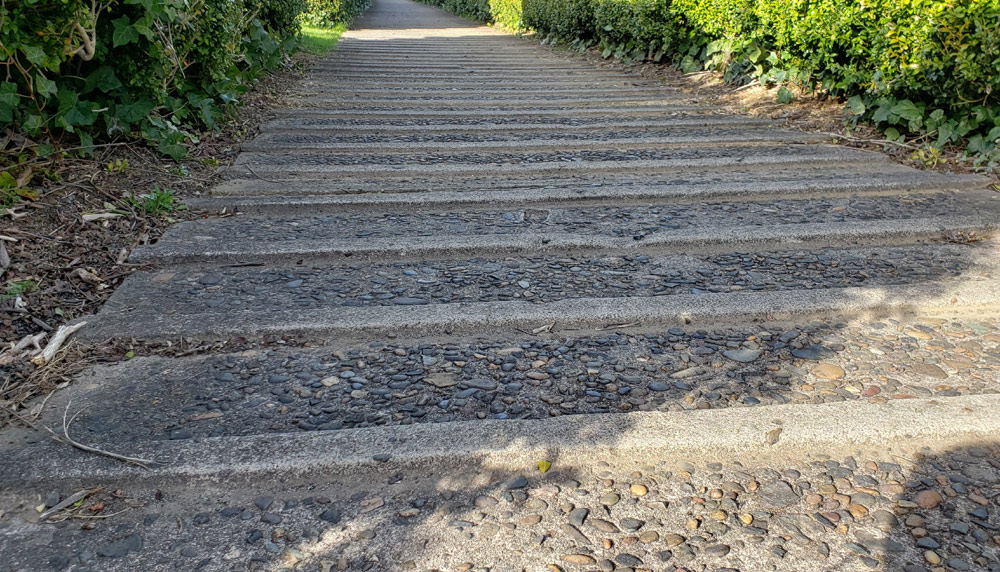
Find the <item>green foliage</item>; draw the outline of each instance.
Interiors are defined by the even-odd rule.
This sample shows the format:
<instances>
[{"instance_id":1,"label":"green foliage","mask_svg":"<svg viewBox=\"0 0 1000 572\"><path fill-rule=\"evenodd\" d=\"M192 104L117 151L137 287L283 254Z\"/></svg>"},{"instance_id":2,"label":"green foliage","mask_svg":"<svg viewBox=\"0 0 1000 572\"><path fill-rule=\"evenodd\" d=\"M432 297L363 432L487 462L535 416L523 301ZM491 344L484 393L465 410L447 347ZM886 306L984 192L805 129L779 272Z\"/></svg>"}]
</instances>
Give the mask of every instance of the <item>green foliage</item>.
<instances>
[{"instance_id":1,"label":"green foliage","mask_svg":"<svg viewBox=\"0 0 1000 572\"><path fill-rule=\"evenodd\" d=\"M309 53L316 55L322 55L332 50L338 42L340 37L346 29L346 25L340 24L330 27L320 27L304 24L302 27L302 36L300 42L301 49Z\"/></svg>"},{"instance_id":2,"label":"green foliage","mask_svg":"<svg viewBox=\"0 0 1000 572\"><path fill-rule=\"evenodd\" d=\"M129 195L124 198L125 204L132 209L141 211L149 215L155 215L169 213L175 210L185 210L183 205L175 206L175 199L173 193L170 189L161 189L158 185L154 185L153 190L149 193L138 195Z\"/></svg>"},{"instance_id":3,"label":"green foliage","mask_svg":"<svg viewBox=\"0 0 1000 572\"><path fill-rule=\"evenodd\" d=\"M96 4L79 0L0 0L0 56L9 71L0 83L0 122L14 123L32 137L50 139L58 145L79 147L82 154L90 150L95 139L121 135L145 139L160 151L177 159L182 158L197 129L214 128L217 120L262 73L278 65L295 46L298 33L298 18L306 0L103 0Z\"/></svg>"},{"instance_id":4,"label":"green foliage","mask_svg":"<svg viewBox=\"0 0 1000 572\"><path fill-rule=\"evenodd\" d=\"M29 293L33 291L37 288L37 283L31 280L18 280L14 281L7 281L5 284L4 291L0 293L0 301L5 301L14 299L21 295Z\"/></svg>"},{"instance_id":5,"label":"green foliage","mask_svg":"<svg viewBox=\"0 0 1000 572\"><path fill-rule=\"evenodd\" d=\"M765 85L795 84L806 92L816 90L847 100L847 120L872 122L897 138L920 137L938 148L947 144L963 144L971 154L996 157L1000 150L1000 0L722 0L424 0L463 15L518 30L533 30L546 36L599 47L606 57L673 61L685 72L708 69L723 72L727 81L744 82L756 79ZM791 101L792 91L786 88L777 95L780 101Z\"/></svg>"},{"instance_id":6,"label":"green foliage","mask_svg":"<svg viewBox=\"0 0 1000 572\"><path fill-rule=\"evenodd\" d=\"M304 0L306 4L305 10L301 17L301 23L316 27L330 27L350 23L352 19L366 10L371 5L371 0Z\"/></svg>"}]
</instances>

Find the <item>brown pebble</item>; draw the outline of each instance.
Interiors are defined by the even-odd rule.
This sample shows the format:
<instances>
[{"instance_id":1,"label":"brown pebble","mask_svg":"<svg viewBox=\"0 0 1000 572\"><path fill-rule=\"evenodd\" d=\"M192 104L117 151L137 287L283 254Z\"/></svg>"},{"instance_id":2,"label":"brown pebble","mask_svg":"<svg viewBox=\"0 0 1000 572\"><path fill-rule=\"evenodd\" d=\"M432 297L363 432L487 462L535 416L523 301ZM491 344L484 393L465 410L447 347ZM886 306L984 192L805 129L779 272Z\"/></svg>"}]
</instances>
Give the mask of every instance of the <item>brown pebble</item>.
<instances>
[{"instance_id":1,"label":"brown pebble","mask_svg":"<svg viewBox=\"0 0 1000 572\"><path fill-rule=\"evenodd\" d=\"M928 531L921 527L917 527L910 531L911 535L915 538L922 538L928 536Z\"/></svg>"},{"instance_id":2,"label":"brown pebble","mask_svg":"<svg viewBox=\"0 0 1000 572\"><path fill-rule=\"evenodd\" d=\"M813 493L806 496L806 502L811 505L816 506L820 505L823 501L823 497L821 495Z\"/></svg>"},{"instance_id":3,"label":"brown pebble","mask_svg":"<svg viewBox=\"0 0 1000 572\"><path fill-rule=\"evenodd\" d=\"M664 543L668 548L677 546L683 543L686 539L682 536L677 534L668 534L663 537Z\"/></svg>"},{"instance_id":4,"label":"brown pebble","mask_svg":"<svg viewBox=\"0 0 1000 572\"><path fill-rule=\"evenodd\" d=\"M859 519L864 517L868 514L868 510L865 506L858 504L853 504L849 506L848 510L852 517Z\"/></svg>"},{"instance_id":5,"label":"brown pebble","mask_svg":"<svg viewBox=\"0 0 1000 572\"><path fill-rule=\"evenodd\" d=\"M926 509L931 509L935 508L943 502L943 497L935 491L929 490L920 491L912 500L921 508Z\"/></svg>"},{"instance_id":6,"label":"brown pebble","mask_svg":"<svg viewBox=\"0 0 1000 572\"><path fill-rule=\"evenodd\" d=\"M648 544L656 542L659 538L659 534L655 531L646 531L639 536L639 541L644 544Z\"/></svg>"},{"instance_id":7,"label":"brown pebble","mask_svg":"<svg viewBox=\"0 0 1000 572\"><path fill-rule=\"evenodd\" d=\"M646 486L639 484L635 484L630 487L630 492L635 496L640 497L644 496L649 492Z\"/></svg>"},{"instance_id":8,"label":"brown pebble","mask_svg":"<svg viewBox=\"0 0 1000 572\"><path fill-rule=\"evenodd\" d=\"M588 555L584 554L568 554L561 557L562 561L568 562L572 564L583 565L588 565L596 563L596 560L592 557Z\"/></svg>"},{"instance_id":9,"label":"brown pebble","mask_svg":"<svg viewBox=\"0 0 1000 572\"><path fill-rule=\"evenodd\" d=\"M921 527L926 522L924 518L918 515L910 515L905 519L904 524L909 527Z\"/></svg>"},{"instance_id":10,"label":"brown pebble","mask_svg":"<svg viewBox=\"0 0 1000 572\"><path fill-rule=\"evenodd\" d=\"M828 363L820 363L810 371L813 375L822 379L833 380L837 380L842 379L845 375L844 369L834 364Z\"/></svg>"}]
</instances>

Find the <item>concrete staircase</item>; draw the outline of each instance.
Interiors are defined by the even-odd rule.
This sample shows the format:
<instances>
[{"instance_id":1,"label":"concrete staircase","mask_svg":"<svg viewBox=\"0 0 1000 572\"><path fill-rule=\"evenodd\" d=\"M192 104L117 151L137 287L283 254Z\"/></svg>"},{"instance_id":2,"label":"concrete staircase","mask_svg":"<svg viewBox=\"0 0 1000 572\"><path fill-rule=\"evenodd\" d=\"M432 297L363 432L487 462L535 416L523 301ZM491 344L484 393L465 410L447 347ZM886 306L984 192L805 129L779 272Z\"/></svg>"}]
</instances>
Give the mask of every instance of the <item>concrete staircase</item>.
<instances>
[{"instance_id":1,"label":"concrete staircase","mask_svg":"<svg viewBox=\"0 0 1000 572\"><path fill-rule=\"evenodd\" d=\"M0 560L9 570L907 570L1000 570L1000 379L996 232L1000 203L981 178L915 171L872 153L830 145L821 137L708 107L682 91L625 73L608 71L407 0L379 0L330 57L317 64L300 93L243 149L224 184L189 206L230 215L182 223L131 257L149 269L134 273L80 334L91 343L134 340L138 346L222 347L217 351L173 358L143 356L90 369L45 404L44 423L60 428L69 409L74 440L156 463L148 470L80 451L25 429L4 432L0 503ZM54 505L81 488L98 488L66 521L38 522L38 505Z\"/></svg>"}]
</instances>

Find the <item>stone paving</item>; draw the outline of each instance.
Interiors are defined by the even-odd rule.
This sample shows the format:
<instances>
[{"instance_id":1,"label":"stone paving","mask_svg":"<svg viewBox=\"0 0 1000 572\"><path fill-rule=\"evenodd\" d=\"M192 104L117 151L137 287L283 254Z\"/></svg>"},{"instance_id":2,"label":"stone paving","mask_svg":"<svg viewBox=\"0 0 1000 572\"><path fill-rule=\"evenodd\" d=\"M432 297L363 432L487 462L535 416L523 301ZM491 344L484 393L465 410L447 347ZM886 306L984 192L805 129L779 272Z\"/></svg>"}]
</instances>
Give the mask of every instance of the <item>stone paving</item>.
<instances>
[{"instance_id":1,"label":"stone paving","mask_svg":"<svg viewBox=\"0 0 1000 572\"><path fill-rule=\"evenodd\" d=\"M0 435L0 570L67 572L193 570L217 571L748 572L775 571L1000 572L1000 287L996 270L999 199L980 178L912 170L875 153L833 146L823 136L705 106L673 86L610 70L406 0L378 0L226 171L227 181L189 205L208 211L132 253L133 273L77 338L130 351L118 364L96 364L38 406L42 422L93 448L149 458L148 471L73 448L42 433L12 428Z\"/></svg>"},{"instance_id":2,"label":"stone paving","mask_svg":"<svg viewBox=\"0 0 1000 572\"><path fill-rule=\"evenodd\" d=\"M703 464L649 459L626 470L598 462L593 467L517 475L497 482L474 466L458 466L433 482L400 475L381 476L366 483L323 482L276 486L264 483L235 495L215 490L195 504L171 504L175 490L119 490L90 500L127 512L115 526L84 530L73 519L49 525L41 535L27 540L34 562L7 561L15 566L83 572L137 570L426 570L483 571L518 570L627 572L653 570L672 572L760 570L1000 571L1000 449L974 446L944 454L903 458L872 454L754 467L738 462ZM45 504L59 501L55 490Z\"/></svg>"}]
</instances>

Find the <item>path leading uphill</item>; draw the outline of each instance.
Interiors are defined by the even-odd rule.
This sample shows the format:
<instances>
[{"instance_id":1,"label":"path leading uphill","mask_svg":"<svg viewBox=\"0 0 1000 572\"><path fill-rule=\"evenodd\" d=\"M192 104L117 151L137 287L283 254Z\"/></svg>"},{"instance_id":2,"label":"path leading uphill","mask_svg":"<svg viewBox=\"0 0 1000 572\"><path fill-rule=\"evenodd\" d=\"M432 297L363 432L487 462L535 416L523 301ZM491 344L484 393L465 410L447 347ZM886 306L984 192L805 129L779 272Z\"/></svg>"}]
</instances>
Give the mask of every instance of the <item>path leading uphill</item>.
<instances>
[{"instance_id":1,"label":"path leading uphill","mask_svg":"<svg viewBox=\"0 0 1000 572\"><path fill-rule=\"evenodd\" d=\"M708 107L666 84L605 70L407 0L379 0L330 57L318 63L291 106L278 112L230 169L230 179L191 207L238 214L182 223L132 257L150 269L133 274L80 335L95 345L114 339L188 347L224 342L250 350L171 358L140 356L116 365L93 367L46 403L43 421L59 429L68 406L73 439L92 446L157 462L149 471L79 451L38 433L9 429L0 436L0 569L20 571L246 570L713 571L1000 570L1000 325L996 231L1000 202L981 179L914 171L876 154L826 144L821 138ZM100 486L85 499L39 524L39 510Z\"/></svg>"}]
</instances>

